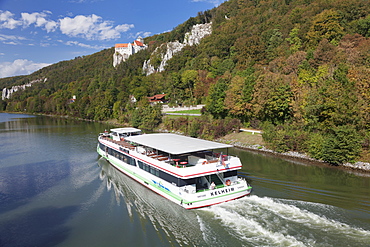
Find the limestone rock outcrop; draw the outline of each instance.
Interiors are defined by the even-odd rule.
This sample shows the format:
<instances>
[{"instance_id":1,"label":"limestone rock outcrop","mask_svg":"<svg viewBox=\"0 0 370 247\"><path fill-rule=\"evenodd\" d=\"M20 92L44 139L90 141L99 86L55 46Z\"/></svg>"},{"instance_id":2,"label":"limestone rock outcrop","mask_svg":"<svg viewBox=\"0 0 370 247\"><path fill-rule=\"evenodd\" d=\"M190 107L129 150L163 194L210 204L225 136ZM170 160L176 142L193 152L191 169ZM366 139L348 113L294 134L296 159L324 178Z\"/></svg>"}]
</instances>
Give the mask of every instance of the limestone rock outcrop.
<instances>
[{"instance_id":1,"label":"limestone rock outcrop","mask_svg":"<svg viewBox=\"0 0 370 247\"><path fill-rule=\"evenodd\" d=\"M119 53L115 52L113 55L113 66L115 67L121 63L122 61L127 60Z\"/></svg>"},{"instance_id":2,"label":"limestone rock outcrop","mask_svg":"<svg viewBox=\"0 0 370 247\"><path fill-rule=\"evenodd\" d=\"M7 99L9 99L13 93L18 91L20 90L24 90L27 88L25 87L30 87L35 83L46 82L47 80L47 78L42 78L44 79L39 79L31 81L28 83L23 85L19 85L13 86L9 89L5 88L2 91L2 100Z\"/></svg>"},{"instance_id":3,"label":"limestone rock outcrop","mask_svg":"<svg viewBox=\"0 0 370 247\"><path fill-rule=\"evenodd\" d=\"M184 40L183 44L178 41L173 42L169 42L165 44L163 44L154 51L152 55L159 56L161 57L159 66L155 67L152 63L150 59L144 62L143 67L143 72L147 75L157 72L163 72L168 60L169 60L177 53L183 49L187 45L191 46L199 44L201 40L206 36L212 34L212 26L211 28L212 23L207 23L205 24L198 24L193 26L191 31L185 34Z\"/></svg>"}]
</instances>

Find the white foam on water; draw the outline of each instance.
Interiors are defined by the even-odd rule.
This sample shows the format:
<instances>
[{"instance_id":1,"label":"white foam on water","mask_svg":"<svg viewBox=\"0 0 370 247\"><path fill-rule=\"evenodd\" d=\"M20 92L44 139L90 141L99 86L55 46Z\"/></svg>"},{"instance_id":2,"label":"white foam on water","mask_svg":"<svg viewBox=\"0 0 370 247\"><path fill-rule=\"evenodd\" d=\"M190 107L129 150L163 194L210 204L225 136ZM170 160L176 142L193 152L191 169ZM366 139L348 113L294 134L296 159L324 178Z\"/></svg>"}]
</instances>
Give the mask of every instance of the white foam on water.
<instances>
[{"instance_id":1,"label":"white foam on water","mask_svg":"<svg viewBox=\"0 0 370 247\"><path fill-rule=\"evenodd\" d=\"M264 197L260 197L253 195L239 200L213 206L203 210L213 213L214 220L220 220L222 225L240 241L249 243L253 245L264 246L315 246L319 243L323 246L333 241L336 237L350 239L357 243L363 243L370 242L370 231L354 227L339 221L341 219L331 219L314 213L306 209L313 204L309 203L305 206L305 201L298 204L303 205L303 209L296 206L287 200ZM330 210L330 206L319 204L315 204L316 207L322 207L326 210ZM335 210L333 206L331 210Z\"/></svg>"},{"instance_id":2,"label":"white foam on water","mask_svg":"<svg viewBox=\"0 0 370 247\"><path fill-rule=\"evenodd\" d=\"M259 222L252 217L248 217L236 211L236 207L232 205L228 204L229 205L221 205L210 208L210 210L214 213L216 218L221 220L222 224L229 229L229 232L233 233L234 236L242 241L250 242L260 246L276 246L280 245L287 246L305 246L304 244L293 237L294 236L285 235L282 233L269 230L263 223Z\"/></svg>"},{"instance_id":3,"label":"white foam on water","mask_svg":"<svg viewBox=\"0 0 370 247\"><path fill-rule=\"evenodd\" d=\"M370 232L362 229L352 227L335 219L330 219L311 212L306 209L301 209L296 206L285 203L283 200L268 198L262 198L255 196L249 197L249 199L263 208L272 212L287 221L298 223L307 227L311 229L318 229L324 231L328 233L343 234L354 237L363 237L365 236L370 237ZM316 203L316 206L322 207L326 209L331 206ZM307 202L307 204L313 204L308 202Z\"/></svg>"}]
</instances>

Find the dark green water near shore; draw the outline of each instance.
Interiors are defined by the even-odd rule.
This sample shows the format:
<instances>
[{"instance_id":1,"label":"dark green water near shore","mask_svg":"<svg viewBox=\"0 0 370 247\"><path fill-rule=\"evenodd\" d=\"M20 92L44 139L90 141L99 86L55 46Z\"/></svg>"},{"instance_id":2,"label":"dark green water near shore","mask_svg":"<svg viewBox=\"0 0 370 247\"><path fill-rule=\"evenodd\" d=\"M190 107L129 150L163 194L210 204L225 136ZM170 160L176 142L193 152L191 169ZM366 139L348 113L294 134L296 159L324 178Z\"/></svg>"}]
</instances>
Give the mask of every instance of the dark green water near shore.
<instances>
[{"instance_id":1,"label":"dark green water near shore","mask_svg":"<svg viewBox=\"0 0 370 247\"><path fill-rule=\"evenodd\" d=\"M243 165L240 175L248 179L253 187L252 195L238 200L197 210L186 210L150 191L116 171L104 160L100 159L96 152L97 135L109 126L102 124L59 118L0 113L0 246L368 246L370 242L370 176L326 167L314 166L285 160L271 156L235 149L230 151L241 158Z\"/></svg>"}]
</instances>

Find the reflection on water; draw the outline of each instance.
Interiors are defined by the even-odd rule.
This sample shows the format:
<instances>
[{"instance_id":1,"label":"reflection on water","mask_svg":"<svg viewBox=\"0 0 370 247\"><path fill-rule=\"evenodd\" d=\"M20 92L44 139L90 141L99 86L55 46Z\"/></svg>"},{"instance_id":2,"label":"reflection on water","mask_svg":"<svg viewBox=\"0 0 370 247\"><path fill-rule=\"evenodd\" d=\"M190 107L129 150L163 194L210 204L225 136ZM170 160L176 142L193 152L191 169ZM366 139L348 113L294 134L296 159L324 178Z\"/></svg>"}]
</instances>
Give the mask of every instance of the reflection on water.
<instances>
[{"instance_id":1,"label":"reflection on water","mask_svg":"<svg viewBox=\"0 0 370 247\"><path fill-rule=\"evenodd\" d=\"M154 227L157 233L158 237L165 237L165 239L172 240L174 245L197 245L202 242L202 234L199 227L196 215L196 211L188 211L149 190L135 181L121 173L109 164L105 159L101 158L98 162L101 169L100 178L106 185L108 190L113 191L118 204L124 204L126 207L131 221L135 221L135 216L137 215L144 226L148 223Z\"/></svg>"}]
</instances>

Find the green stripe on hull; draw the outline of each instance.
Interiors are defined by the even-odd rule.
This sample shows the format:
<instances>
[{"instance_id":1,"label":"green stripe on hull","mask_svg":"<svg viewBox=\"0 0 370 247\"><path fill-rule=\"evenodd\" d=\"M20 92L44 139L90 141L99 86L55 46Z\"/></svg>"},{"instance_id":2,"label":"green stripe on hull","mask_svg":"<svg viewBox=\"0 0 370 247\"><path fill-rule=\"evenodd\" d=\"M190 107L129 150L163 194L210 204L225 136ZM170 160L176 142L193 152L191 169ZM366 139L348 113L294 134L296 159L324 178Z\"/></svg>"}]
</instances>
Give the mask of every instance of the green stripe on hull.
<instances>
[{"instance_id":1,"label":"green stripe on hull","mask_svg":"<svg viewBox=\"0 0 370 247\"><path fill-rule=\"evenodd\" d=\"M159 190L169 196L176 200L180 203L183 198L161 187L157 186L153 182L153 181L141 176L122 166L118 163L116 162L112 159L106 156L104 152L98 147L98 153L108 161L112 164L123 170L131 176L134 177L139 180L146 184L146 185L151 186L156 189Z\"/></svg>"}]
</instances>

